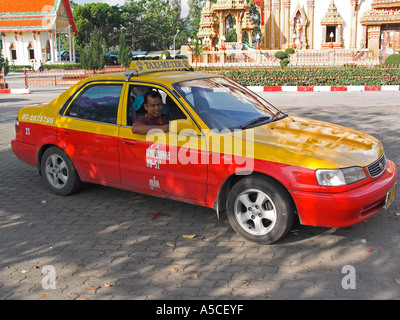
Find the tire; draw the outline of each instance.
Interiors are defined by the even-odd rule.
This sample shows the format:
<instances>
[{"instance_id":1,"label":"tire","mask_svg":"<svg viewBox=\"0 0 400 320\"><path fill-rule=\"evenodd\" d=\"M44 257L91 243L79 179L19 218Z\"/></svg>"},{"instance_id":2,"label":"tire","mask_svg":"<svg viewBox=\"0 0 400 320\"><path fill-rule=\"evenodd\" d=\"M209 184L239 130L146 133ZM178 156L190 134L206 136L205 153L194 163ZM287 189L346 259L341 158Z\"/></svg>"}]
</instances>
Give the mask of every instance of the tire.
<instances>
[{"instance_id":1,"label":"tire","mask_svg":"<svg viewBox=\"0 0 400 320\"><path fill-rule=\"evenodd\" d=\"M227 200L227 214L229 222L236 233L251 241L262 244L271 244L279 240L285 236L292 226L295 214L295 205L288 191L280 184L276 181L268 177L262 176L249 176L242 179L234 185L229 194Z\"/></svg>"},{"instance_id":2,"label":"tire","mask_svg":"<svg viewBox=\"0 0 400 320\"><path fill-rule=\"evenodd\" d=\"M41 169L42 175L46 183L52 192L56 194L56 195L65 196L75 193L81 187L81 181L72 161L64 151L57 147L51 147L44 152L41 161Z\"/></svg>"}]
</instances>

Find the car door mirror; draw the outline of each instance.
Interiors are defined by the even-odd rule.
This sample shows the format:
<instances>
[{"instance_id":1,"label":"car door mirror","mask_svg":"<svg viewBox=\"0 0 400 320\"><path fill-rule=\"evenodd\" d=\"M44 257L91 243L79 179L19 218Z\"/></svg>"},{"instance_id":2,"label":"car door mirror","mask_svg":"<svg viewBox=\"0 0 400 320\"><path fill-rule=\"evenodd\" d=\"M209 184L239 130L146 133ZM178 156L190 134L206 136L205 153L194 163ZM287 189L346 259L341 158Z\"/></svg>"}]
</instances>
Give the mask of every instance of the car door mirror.
<instances>
[{"instance_id":1,"label":"car door mirror","mask_svg":"<svg viewBox=\"0 0 400 320\"><path fill-rule=\"evenodd\" d=\"M193 122L189 120L185 119L177 119L179 120L174 120L170 122L170 132L176 134L192 134L197 135L196 128Z\"/></svg>"}]
</instances>

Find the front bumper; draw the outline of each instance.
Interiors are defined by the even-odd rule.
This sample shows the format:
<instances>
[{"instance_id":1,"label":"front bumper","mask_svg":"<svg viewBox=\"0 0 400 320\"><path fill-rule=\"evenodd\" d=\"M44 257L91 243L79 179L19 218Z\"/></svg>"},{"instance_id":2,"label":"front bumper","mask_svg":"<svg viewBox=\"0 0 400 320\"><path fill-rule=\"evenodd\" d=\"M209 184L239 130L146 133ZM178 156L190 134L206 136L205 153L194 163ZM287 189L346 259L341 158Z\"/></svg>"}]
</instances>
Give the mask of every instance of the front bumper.
<instances>
[{"instance_id":1,"label":"front bumper","mask_svg":"<svg viewBox=\"0 0 400 320\"><path fill-rule=\"evenodd\" d=\"M394 185L397 180L397 169L393 161L387 160L387 168L384 174L370 183L361 187L349 191L338 193L323 193L295 191L291 192L297 208L301 223L307 225L326 227L346 227L362 221L374 215L385 206L387 193Z\"/></svg>"}]
</instances>

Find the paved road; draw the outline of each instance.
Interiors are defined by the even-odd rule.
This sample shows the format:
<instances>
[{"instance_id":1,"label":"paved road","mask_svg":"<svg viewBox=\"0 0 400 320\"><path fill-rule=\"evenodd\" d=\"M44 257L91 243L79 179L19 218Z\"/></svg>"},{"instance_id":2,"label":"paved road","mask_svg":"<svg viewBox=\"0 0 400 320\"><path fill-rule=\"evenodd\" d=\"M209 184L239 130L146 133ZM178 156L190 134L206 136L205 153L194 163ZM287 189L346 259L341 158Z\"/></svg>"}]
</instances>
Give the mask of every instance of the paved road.
<instances>
[{"instance_id":1,"label":"paved road","mask_svg":"<svg viewBox=\"0 0 400 320\"><path fill-rule=\"evenodd\" d=\"M91 299L164 299L169 300L192 299L251 299L263 300L286 299L400 299L400 215L400 195L388 211L382 211L371 219L349 228L317 228L296 224L284 240L274 245L262 246L246 241L234 233L225 219L218 221L213 210L200 207L95 185L85 185L79 193L69 197L58 197L50 193L34 168L18 161L10 149L10 141L14 136L14 118L19 107L33 103L50 101L63 90L37 90L29 95L0 96L0 299ZM373 134L382 140L387 156L400 165L399 137L400 127L400 92L346 92L322 93L266 93L270 102L286 112L350 126ZM54 290L50 285L53 274L56 280ZM186 239L182 235L195 235L194 239Z\"/></svg>"}]
</instances>

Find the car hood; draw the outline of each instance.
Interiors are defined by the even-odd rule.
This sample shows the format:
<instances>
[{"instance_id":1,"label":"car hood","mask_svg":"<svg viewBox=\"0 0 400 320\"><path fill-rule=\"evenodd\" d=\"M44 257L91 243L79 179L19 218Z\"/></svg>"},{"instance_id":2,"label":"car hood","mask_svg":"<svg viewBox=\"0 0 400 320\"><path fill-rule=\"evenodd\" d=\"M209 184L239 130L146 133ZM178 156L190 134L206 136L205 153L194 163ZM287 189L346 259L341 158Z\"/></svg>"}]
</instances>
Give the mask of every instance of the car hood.
<instances>
[{"instance_id":1,"label":"car hood","mask_svg":"<svg viewBox=\"0 0 400 320\"><path fill-rule=\"evenodd\" d=\"M381 143L375 138L365 133L337 125L310 119L291 116L289 116L278 121L246 130L253 130L251 134L246 133L246 140L250 140L254 141L254 148L255 158L266 159L279 162L284 162L301 166L306 166L315 169L324 167L327 168L342 168L354 166L366 166L377 160L383 153L383 149Z\"/></svg>"}]
</instances>

